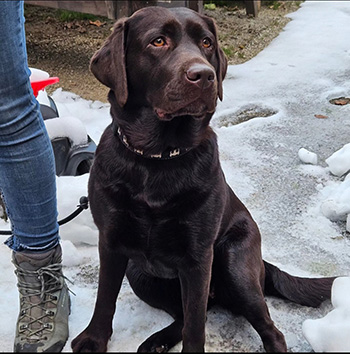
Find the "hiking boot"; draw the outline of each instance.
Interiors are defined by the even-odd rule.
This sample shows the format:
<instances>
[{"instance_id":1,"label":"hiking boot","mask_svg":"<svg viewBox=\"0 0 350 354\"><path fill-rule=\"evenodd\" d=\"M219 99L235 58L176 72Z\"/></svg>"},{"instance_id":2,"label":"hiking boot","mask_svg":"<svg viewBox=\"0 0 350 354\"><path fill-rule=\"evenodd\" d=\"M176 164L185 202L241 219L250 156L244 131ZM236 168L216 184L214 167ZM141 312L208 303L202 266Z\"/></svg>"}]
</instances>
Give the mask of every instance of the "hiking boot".
<instances>
[{"instance_id":1,"label":"hiking boot","mask_svg":"<svg viewBox=\"0 0 350 354\"><path fill-rule=\"evenodd\" d=\"M17 284L19 292L20 309L16 329L16 335L14 345L14 352L61 352L68 338L68 317L70 313L70 300L67 286L62 271L62 263L61 265L62 253L61 246L59 245L53 249L42 253L24 252L13 252L12 261L16 268L15 272L18 280Z\"/></svg>"}]
</instances>

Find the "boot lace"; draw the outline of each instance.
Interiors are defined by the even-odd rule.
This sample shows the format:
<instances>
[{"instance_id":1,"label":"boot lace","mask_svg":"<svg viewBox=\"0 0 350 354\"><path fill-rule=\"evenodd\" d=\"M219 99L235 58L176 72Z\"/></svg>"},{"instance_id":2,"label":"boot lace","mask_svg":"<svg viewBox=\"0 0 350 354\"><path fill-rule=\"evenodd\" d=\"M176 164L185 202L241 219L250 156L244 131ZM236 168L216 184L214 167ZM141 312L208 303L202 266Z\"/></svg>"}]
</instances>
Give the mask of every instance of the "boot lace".
<instances>
[{"instance_id":1,"label":"boot lace","mask_svg":"<svg viewBox=\"0 0 350 354\"><path fill-rule=\"evenodd\" d=\"M56 312L58 297L54 293L62 289L64 284L64 279L70 281L62 273L62 263L57 263L46 266L34 271L24 269L17 266L15 272L18 278L18 288L21 295L21 307L19 319L19 332L22 339L31 342L35 342L44 339L48 339L42 336L53 330L53 318ZM32 315L34 307L40 310L35 312L42 315L34 316ZM28 278L35 280L33 281L27 281ZM33 297L37 297L34 302Z\"/></svg>"}]
</instances>

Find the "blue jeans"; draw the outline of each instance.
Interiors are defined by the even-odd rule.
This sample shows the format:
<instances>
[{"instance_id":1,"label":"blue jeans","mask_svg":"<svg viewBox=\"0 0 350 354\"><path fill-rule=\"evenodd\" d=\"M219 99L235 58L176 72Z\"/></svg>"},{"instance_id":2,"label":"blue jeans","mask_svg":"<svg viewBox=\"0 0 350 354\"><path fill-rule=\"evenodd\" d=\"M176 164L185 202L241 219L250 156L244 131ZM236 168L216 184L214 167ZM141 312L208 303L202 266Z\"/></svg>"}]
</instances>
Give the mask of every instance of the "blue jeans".
<instances>
[{"instance_id":1,"label":"blue jeans","mask_svg":"<svg viewBox=\"0 0 350 354\"><path fill-rule=\"evenodd\" d=\"M23 1L1 1L0 0L0 187L12 228L12 236L4 242L12 249L16 251L41 251L48 250L56 246L59 242L57 213L55 162L51 143L49 138L40 112L39 105L33 94L29 80L30 72L28 68L24 26L24 10Z\"/></svg>"}]
</instances>

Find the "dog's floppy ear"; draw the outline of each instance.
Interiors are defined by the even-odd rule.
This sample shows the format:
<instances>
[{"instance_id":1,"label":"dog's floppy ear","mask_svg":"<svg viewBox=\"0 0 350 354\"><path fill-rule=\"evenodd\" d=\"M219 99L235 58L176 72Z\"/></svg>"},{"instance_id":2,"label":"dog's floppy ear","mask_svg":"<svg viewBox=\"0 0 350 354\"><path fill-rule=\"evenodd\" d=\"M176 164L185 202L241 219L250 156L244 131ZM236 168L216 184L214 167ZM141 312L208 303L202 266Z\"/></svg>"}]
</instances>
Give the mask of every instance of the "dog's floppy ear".
<instances>
[{"instance_id":1,"label":"dog's floppy ear","mask_svg":"<svg viewBox=\"0 0 350 354\"><path fill-rule=\"evenodd\" d=\"M211 31L214 35L216 40L216 53L215 53L217 61L217 68L216 72L218 83L218 96L221 101L222 101L223 97L223 81L225 77L227 70L227 60L226 56L223 51L219 46L217 32L217 28L215 23L211 18L207 16L203 16L209 27Z\"/></svg>"},{"instance_id":2,"label":"dog's floppy ear","mask_svg":"<svg viewBox=\"0 0 350 354\"><path fill-rule=\"evenodd\" d=\"M218 84L218 96L221 101L222 101L223 97L223 81L226 75L227 69L227 60L226 56L221 48L218 46L216 50L216 54L218 62L218 68L216 74L217 74Z\"/></svg>"},{"instance_id":3,"label":"dog's floppy ear","mask_svg":"<svg viewBox=\"0 0 350 354\"><path fill-rule=\"evenodd\" d=\"M99 81L114 91L118 104L122 107L126 104L128 97L128 91L126 69L125 59L126 55L125 50L126 32L127 34L126 23L127 18L122 18L115 23L112 34L107 39L103 46L93 56L90 63L90 70Z\"/></svg>"}]
</instances>

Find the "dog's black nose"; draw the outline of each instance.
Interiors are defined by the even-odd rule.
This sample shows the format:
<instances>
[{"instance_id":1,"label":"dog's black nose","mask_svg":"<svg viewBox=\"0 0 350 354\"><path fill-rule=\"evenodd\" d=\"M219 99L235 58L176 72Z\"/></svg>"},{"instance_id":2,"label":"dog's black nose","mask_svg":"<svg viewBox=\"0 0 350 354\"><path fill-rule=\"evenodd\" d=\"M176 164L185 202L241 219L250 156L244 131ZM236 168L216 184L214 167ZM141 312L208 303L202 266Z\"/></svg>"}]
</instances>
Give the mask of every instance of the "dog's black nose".
<instances>
[{"instance_id":1,"label":"dog's black nose","mask_svg":"<svg viewBox=\"0 0 350 354\"><path fill-rule=\"evenodd\" d=\"M192 64L186 72L186 78L188 81L202 89L206 89L213 85L215 78L215 73L213 69L207 65L203 64Z\"/></svg>"}]
</instances>

